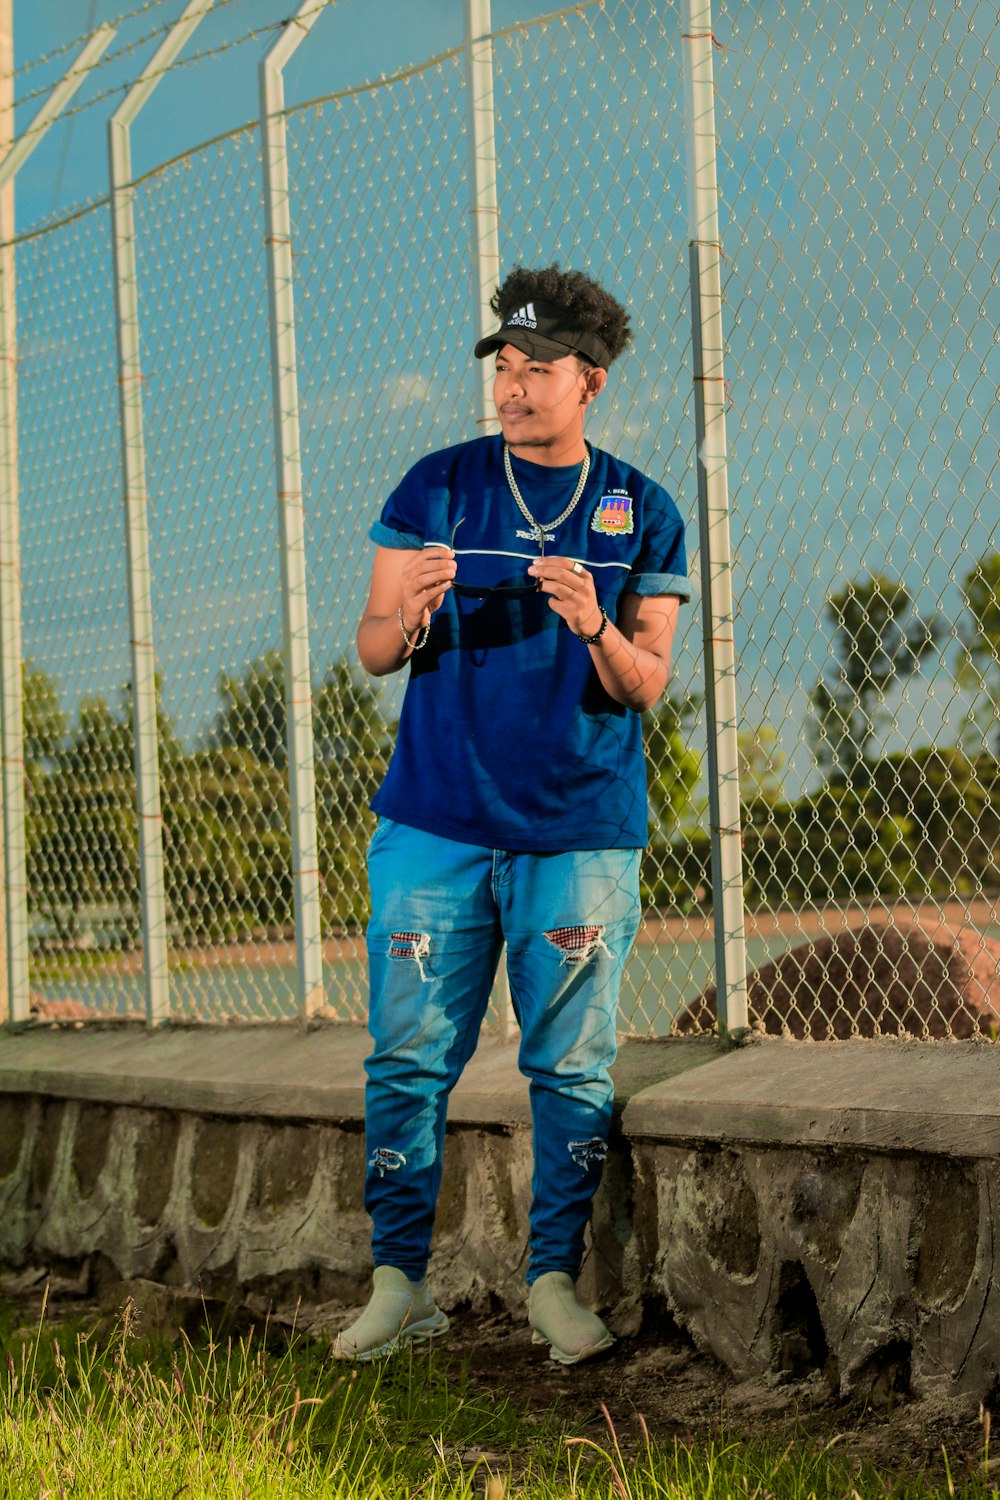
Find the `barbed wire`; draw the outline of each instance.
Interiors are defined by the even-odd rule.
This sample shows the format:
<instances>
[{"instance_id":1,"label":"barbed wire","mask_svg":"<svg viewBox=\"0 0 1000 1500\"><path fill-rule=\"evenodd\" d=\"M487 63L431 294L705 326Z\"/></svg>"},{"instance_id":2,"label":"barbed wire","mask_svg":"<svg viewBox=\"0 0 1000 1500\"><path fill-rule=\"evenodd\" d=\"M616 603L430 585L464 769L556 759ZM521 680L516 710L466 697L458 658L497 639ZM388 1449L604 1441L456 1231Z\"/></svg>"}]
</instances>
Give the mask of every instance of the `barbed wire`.
<instances>
[{"instance_id":1,"label":"barbed wire","mask_svg":"<svg viewBox=\"0 0 1000 1500\"><path fill-rule=\"evenodd\" d=\"M174 59L169 65L148 75L152 79L160 79L174 71L191 66L206 59L222 55L269 32L278 32L287 24L286 18L254 28L238 37L216 46ZM61 112L59 119L60 123L70 120L112 97L126 94L133 80L110 86L90 99ZM29 126L18 139L26 138L47 127L43 125L39 127ZM96 71L111 58L104 58L82 71L87 74ZM317 11L336 4L336 0L317 0ZM47 87L35 92L30 98L49 94L51 90ZM237 0L222 0L222 4L237 3Z\"/></svg>"},{"instance_id":2,"label":"barbed wire","mask_svg":"<svg viewBox=\"0 0 1000 1500\"><path fill-rule=\"evenodd\" d=\"M343 99L399 84L459 56L464 50L464 42L416 64L406 66L389 75L314 97L285 109L285 117ZM492 32L489 39L495 42L567 19L593 8L605 9L606 0L577 0L574 4ZM230 128L167 159L132 181L131 186L135 186L213 146L256 129L259 122L255 119ZM0 246L13 246L39 238L79 219L110 202L109 196L105 195L78 207L52 221L0 241ZM161 77L177 68L220 54L270 31L281 29L289 23L284 19L254 28L239 38L175 61L152 77ZM68 120L128 87L120 84L59 115L60 122ZM307 16L336 4L338 0L317 0L316 9L303 13ZM86 71L94 71L110 59L104 57ZM224 5L238 0L223 0ZM33 133L29 127L24 136Z\"/></svg>"},{"instance_id":3,"label":"barbed wire","mask_svg":"<svg viewBox=\"0 0 1000 1500\"><path fill-rule=\"evenodd\" d=\"M15 79L39 67L83 46L95 32L89 31L81 35L21 64L9 73L0 73L0 77ZM145 0L145 3L105 23L118 29L124 23L159 7L166 0ZM147 38L159 34L158 30L147 34ZM162 30L169 29L169 23Z\"/></svg>"},{"instance_id":4,"label":"barbed wire","mask_svg":"<svg viewBox=\"0 0 1000 1500\"><path fill-rule=\"evenodd\" d=\"M159 78L172 71L233 49L268 32L282 30L288 23L288 18L283 17L254 28L217 46L177 58L170 65L149 76ZM85 69L78 70L73 76L86 75L99 71L113 62L138 51L145 43L170 32L176 23L173 21L112 52L106 53ZM65 120L84 112L109 97L128 88L129 83L118 83L90 99L62 112L60 119ZM21 107L51 93L51 84L45 84L17 101L17 106ZM242 2L240 0L216 0L215 5L200 13L199 18L212 12L219 12L228 6ZM336 4L338 0L317 0L317 5L307 16Z\"/></svg>"},{"instance_id":5,"label":"barbed wire","mask_svg":"<svg viewBox=\"0 0 1000 1500\"><path fill-rule=\"evenodd\" d=\"M224 53L270 32L281 30L290 23L291 17L283 16L249 30L214 47L180 57L152 77L159 78L172 71ZM536 26L543 26L594 7L604 9L607 0L577 0L576 4L491 32L491 40L497 41ZM114 51L103 54L85 69L78 70L86 76L101 70L110 64L139 50L147 43L167 34L177 22L175 18ZM45 61L49 61L84 44L93 33L88 33L15 70L10 76L14 78ZM60 114L60 120L68 120L128 87L122 82ZM52 85L47 83L15 101L18 108L50 94ZM165 0L148 0L147 4L106 24L116 26L161 4ZM200 14L217 13L243 0L216 0ZM303 13L303 19L336 5L339 0L317 0L316 7ZM410 74L400 73L370 81L357 88L378 87ZM463 48L459 46L440 56L449 56Z\"/></svg>"}]
</instances>

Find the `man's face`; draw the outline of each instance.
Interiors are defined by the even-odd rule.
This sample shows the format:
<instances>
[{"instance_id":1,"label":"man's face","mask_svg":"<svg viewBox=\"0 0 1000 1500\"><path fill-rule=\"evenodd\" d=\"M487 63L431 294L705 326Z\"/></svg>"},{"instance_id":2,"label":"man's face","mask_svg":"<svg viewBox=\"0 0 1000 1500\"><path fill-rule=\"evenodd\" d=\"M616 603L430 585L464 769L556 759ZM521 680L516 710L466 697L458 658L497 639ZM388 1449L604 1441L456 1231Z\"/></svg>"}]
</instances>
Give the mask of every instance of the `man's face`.
<instances>
[{"instance_id":1,"label":"man's face","mask_svg":"<svg viewBox=\"0 0 1000 1500\"><path fill-rule=\"evenodd\" d=\"M534 359L509 344L497 353L493 396L505 441L513 448L545 448L558 445L582 430L584 410L592 397L590 391L596 371L587 370L576 355L571 354L553 362Z\"/></svg>"}]
</instances>

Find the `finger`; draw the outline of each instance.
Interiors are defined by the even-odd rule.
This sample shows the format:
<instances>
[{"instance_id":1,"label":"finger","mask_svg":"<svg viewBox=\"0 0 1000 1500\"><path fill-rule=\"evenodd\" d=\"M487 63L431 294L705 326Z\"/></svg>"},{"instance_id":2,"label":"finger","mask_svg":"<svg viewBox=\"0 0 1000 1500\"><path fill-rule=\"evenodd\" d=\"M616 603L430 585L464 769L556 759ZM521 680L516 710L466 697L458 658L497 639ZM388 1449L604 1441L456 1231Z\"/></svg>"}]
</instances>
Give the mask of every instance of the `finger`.
<instances>
[{"instance_id":1,"label":"finger","mask_svg":"<svg viewBox=\"0 0 1000 1500\"><path fill-rule=\"evenodd\" d=\"M542 577L564 577L572 573L572 565L568 559L554 558L546 558L538 560L531 564L527 571L535 576Z\"/></svg>"},{"instance_id":2,"label":"finger","mask_svg":"<svg viewBox=\"0 0 1000 1500\"><path fill-rule=\"evenodd\" d=\"M539 583L540 591L557 596L562 599L575 601L582 605L586 603L596 605L596 594L589 580L579 581L575 579L542 577Z\"/></svg>"},{"instance_id":3,"label":"finger","mask_svg":"<svg viewBox=\"0 0 1000 1500\"><path fill-rule=\"evenodd\" d=\"M446 551L430 551L423 554L417 559L410 563L405 571L418 574L429 569L452 568L456 567L454 555Z\"/></svg>"},{"instance_id":4,"label":"finger","mask_svg":"<svg viewBox=\"0 0 1000 1500\"><path fill-rule=\"evenodd\" d=\"M456 570L453 563L443 563L431 568L424 567L409 575L404 577L404 589L409 588L419 590L424 590L437 587L444 583L449 582L455 575Z\"/></svg>"},{"instance_id":5,"label":"finger","mask_svg":"<svg viewBox=\"0 0 1000 1500\"><path fill-rule=\"evenodd\" d=\"M414 609L420 611L426 608L437 609L446 594L451 589L452 585L450 581L444 581L414 592L409 597Z\"/></svg>"}]
</instances>

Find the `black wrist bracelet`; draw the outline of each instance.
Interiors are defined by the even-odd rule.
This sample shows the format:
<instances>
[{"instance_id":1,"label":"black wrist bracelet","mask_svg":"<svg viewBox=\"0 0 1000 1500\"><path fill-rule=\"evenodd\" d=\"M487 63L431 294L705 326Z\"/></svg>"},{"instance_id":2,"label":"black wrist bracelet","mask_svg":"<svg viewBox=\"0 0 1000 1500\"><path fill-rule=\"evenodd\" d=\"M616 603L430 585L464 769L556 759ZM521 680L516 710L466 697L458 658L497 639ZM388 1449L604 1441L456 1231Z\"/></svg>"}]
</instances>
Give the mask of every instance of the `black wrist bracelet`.
<instances>
[{"instance_id":1,"label":"black wrist bracelet","mask_svg":"<svg viewBox=\"0 0 1000 1500\"><path fill-rule=\"evenodd\" d=\"M592 635L577 634L577 639L583 643L589 645L596 643L603 635L609 623L609 618L604 608L599 606L601 617L601 623L597 632Z\"/></svg>"}]
</instances>

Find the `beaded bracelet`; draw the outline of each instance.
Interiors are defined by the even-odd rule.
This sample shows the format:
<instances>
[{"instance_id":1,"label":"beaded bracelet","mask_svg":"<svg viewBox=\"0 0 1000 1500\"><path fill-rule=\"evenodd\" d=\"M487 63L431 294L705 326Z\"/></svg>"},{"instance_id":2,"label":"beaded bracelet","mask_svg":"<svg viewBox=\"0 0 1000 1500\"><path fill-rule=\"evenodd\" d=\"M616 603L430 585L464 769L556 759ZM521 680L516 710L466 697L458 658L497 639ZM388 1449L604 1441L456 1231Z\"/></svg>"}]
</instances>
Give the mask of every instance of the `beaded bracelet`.
<instances>
[{"instance_id":1,"label":"beaded bracelet","mask_svg":"<svg viewBox=\"0 0 1000 1500\"><path fill-rule=\"evenodd\" d=\"M586 645L591 645L599 641L608 626L609 620L608 616L604 608L599 606L601 617L601 623L597 632L592 635L586 635L578 634L576 638Z\"/></svg>"},{"instance_id":2,"label":"beaded bracelet","mask_svg":"<svg viewBox=\"0 0 1000 1500\"><path fill-rule=\"evenodd\" d=\"M416 640L411 639L406 629L403 617L402 604L398 609L397 614L404 642L408 650L415 651L426 645L429 635L430 623L423 627L422 634L417 632L418 636Z\"/></svg>"}]
</instances>

